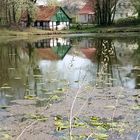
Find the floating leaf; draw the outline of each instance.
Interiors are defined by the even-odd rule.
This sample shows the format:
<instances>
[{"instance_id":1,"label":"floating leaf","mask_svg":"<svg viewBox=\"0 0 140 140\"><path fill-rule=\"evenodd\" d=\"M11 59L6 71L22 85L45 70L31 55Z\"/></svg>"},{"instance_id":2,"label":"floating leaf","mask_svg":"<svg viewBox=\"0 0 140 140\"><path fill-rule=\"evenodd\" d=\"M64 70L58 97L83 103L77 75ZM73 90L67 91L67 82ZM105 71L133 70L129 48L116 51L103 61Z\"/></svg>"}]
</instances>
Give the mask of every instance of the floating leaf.
<instances>
[{"instance_id":1,"label":"floating leaf","mask_svg":"<svg viewBox=\"0 0 140 140\"><path fill-rule=\"evenodd\" d=\"M118 123L117 122L113 122L108 124L113 128L114 128L118 127Z\"/></svg>"},{"instance_id":2,"label":"floating leaf","mask_svg":"<svg viewBox=\"0 0 140 140\"><path fill-rule=\"evenodd\" d=\"M99 117L95 117L93 115L90 119L89 125L93 126L91 127L96 127L98 129L99 127L99 130L102 126L102 130L103 129L105 130L103 131L108 130L110 129L110 125L108 123L104 122L102 122L102 121Z\"/></svg>"},{"instance_id":3,"label":"floating leaf","mask_svg":"<svg viewBox=\"0 0 140 140\"><path fill-rule=\"evenodd\" d=\"M32 116L31 114L31 119L34 119L40 121L47 121L49 119L43 115L39 114L33 114Z\"/></svg>"},{"instance_id":4,"label":"floating leaf","mask_svg":"<svg viewBox=\"0 0 140 140\"><path fill-rule=\"evenodd\" d=\"M48 92L48 89L41 89L42 92Z\"/></svg>"},{"instance_id":5,"label":"floating leaf","mask_svg":"<svg viewBox=\"0 0 140 140\"><path fill-rule=\"evenodd\" d=\"M125 98L125 95L118 95L119 98Z\"/></svg>"},{"instance_id":6,"label":"floating leaf","mask_svg":"<svg viewBox=\"0 0 140 140\"><path fill-rule=\"evenodd\" d=\"M10 70L15 70L15 68L7 68Z\"/></svg>"},{"instance_id":7,"label":"floating leaf","mask_svg":"<svg viewBox=\"0 0 140 140\"><path fill-rule=\"evenodd\" d=\"M74 128L81 127L86 127L86 124L78 118L76 117L75 116L73 126Z\"/></svg>"},{"instance_id":8,"label":"floating leaf","mask_svg":"<svg viewBox=\"0 0 140 140\"><path fill-rule=\"evenodd\" d=\"M32 95L31 95L24 96L24 100L25 99L31 100L36 99L36 96Z\"/></svg>"},{"instance_id":9,"label":"floating leaf","mask_svg":"<svg viewBox=\"0 0 140 140\"><path fill-rule=\"evenodd\" d=\"M98 126L96 129L101 132L106 132L107 130L102 126Z\"/></svg>"},{"instance_id":10,"label":"floating leaf","mask_svg":"<svg viewBox=\"0 0 140 140\"><path fill-rule=\"evenodd\" d=\"M8 134L2 134L5 140L6 139L11 139L11 136Z\"/></svg>"},{"instance_id":11,"label":"floating leaf","mask_svg":"<svg viewBox=\"0 0 140 140\"><path fill-rule=\"evenodd\" d=\"M62 117L58 115L58 116L55 117L55 121L56 131L59 131L69 128L69 122L67 121L63 121Z\"/></svg>"},{"instance_id":12,"label":"floating leaf","mask_svg":"<svg viewBox=\"0 0 140 140\"><path fill-rule=\"evenodd\" d=\"M0 106L0 109L4 109L8 108L8 106Z\"/></svg>"},{"instance_id":13,"label":"floating leaf","mask_svg":"<svg viewBox=\"0 0 140 140\"><path fill-rule=\"evenodd\" d=\"M60 93L64 93L65 91L65 89L63 88L59 88L53 92L59 94Z\"/></svg>"},{"instance_id":14,"label":"floating leaf","mask_svg":"<svg viewBox=\"0 0 140 140\"><path fill-rule=\"evenodd\" d=\"M42 75L33 75L35 79L36 78L42 78Z\"/></svg>"},{"instance_id":15,"label":"floating leaf","mask_svg":"<svg viewBox=\"0 0 140 140\"><path fill-rule=\"evenodd\" d=\"M14 96L12 95L6 95L8 94L4 95L9 98L12 98Z\"/></svg>"},{"instance_id":16,"label":"floating leaf","mask_svg":"<svg viewBox=\"0 0 140 140\"><path fill-rule=\"evenodd\" d=\"M117 107L113 106L106 106L103 108L111 109L115 109Z\"/></svg>"},{"instance_id":17,"label":"floating leaf","mask_svg":"<svg viewBox=\"0 0 140 140\"><path fill-rule=\"evenodd\" d=\"M92 116L90 119L93 121L99 121L101 119L98 117Z\"/></svg>"},{"instance_id":18,"label":"floating leaf","mask_svg":"<svg viewBox=\"0 0 140 140\"><path fill-rule=\"evenodd\" d=\"M131 109L134 110L140 110L140 106L138 105L134 105L136 106L132 106Z\"/></svg>"},{"instance_id":19,"label":"floating leaf","mask_svg":"<svg viewBox=\"0 0 140 140\"><path fill-rule=\"evenodd\" d=\"M22 77L16 77L13 79L18 80L22 79L20 78Z\"/></svg>"},{"instance_id":20,"label":"floating leaf","mask_svg":"<svg viewBox=\"0 0 140 140\"><path fill-rule=\"evenodd\" d=\"M53 96L52 96L51 100L57 100L61 98L56 95L55 95Z\"/></svg>"},{"instance_id":21,"label":"floating leaf","mask_svg":"<svg viewBox=\"0 0 140 140\"><path fill-rule=\"evenodd\" d=\"M99 140L107 140L108 139L108 135L107 134L99 133L101 134L96 134L96 138Z\"/></svg>"},{"instance_id":22,"label":"floating leaf","mask_svg":"<svg viewBox=\"0 0 140 140\"><path fill-rule=\"evenodd\" d=\"M5 86L1 87L1 89L9 89L13 88L8 86Z\"/></svg>"}]
</instances>

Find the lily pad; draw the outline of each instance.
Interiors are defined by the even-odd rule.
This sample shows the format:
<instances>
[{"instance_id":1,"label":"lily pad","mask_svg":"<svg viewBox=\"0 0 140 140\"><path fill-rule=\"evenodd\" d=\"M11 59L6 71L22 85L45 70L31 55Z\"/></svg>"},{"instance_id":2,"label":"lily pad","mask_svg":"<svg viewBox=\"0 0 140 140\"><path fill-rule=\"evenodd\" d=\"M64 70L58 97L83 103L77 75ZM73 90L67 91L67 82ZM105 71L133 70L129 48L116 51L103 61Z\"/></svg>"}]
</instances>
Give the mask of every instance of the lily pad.
<instances>
[{"instance_id":1,"label":"lily pad","mask_svg":"<svg viewBox=\"0 0 140 140\"><path fill-rule=\"evenodd\" d=\"M6 109L10 106L0 106L0 109Z\"/></svg>"},{"instance_id":2,"label":"lily pad","mask_svg":"<svg viewBox=\"0 0 140 140\"><path fill-rule=\"evenodd\" d=\"M109 135L102 133L98 134L96 134L96 138L99 140L107 140L109 136Z\"/></svg>"},{"instance_id":3,"label":"lily pad","mask_svg":"<svg viewBox=\"0 0 140 140\"><path fill-rule=\"evenodd\" d=\"M31 114L30 117L32 119L45 122L46 121L49 119L45 116L40 114Z\"/></svg>"},{"instance_id":4,"label":"lily pad","mask_svg":"<svg viewBox=\"0 0 140 140\"><path fill-rule=\"evenodd\" d=\"M24 96L24 99L31 100L37 99L36 98L36 96L32 95L28 95Z\"/></svg>"}]
</instances>

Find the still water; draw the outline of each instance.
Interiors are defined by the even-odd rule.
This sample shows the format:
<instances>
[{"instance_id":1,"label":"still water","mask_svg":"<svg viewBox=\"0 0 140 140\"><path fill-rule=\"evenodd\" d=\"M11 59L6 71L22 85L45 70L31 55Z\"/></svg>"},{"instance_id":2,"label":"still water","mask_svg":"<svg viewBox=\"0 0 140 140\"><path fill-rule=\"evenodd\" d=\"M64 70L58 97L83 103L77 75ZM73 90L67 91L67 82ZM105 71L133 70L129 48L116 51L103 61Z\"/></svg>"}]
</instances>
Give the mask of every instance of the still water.
<instances>
[{"instance_id":1,"label":"still water","mask_svg":"<svg viewBox=\"0 0 140 140\"><path fill-rule=\"evenodd\" d=\"M95 86L99 88L121 86L131 89L131 90L140 88L140 38L94 38L90 36L88 37L74 37L52 38L47 38L39 40L33 41L22 40L16 41L8 41L4 43L0 42L0 105L9 105L11 100L19 99L23 99L29 96L33 96L37 97L42 98L48 97L49 94L54 93L61 91L65 91L66 88L78 88L78 86Z\"/></svg>"}]
</instances>

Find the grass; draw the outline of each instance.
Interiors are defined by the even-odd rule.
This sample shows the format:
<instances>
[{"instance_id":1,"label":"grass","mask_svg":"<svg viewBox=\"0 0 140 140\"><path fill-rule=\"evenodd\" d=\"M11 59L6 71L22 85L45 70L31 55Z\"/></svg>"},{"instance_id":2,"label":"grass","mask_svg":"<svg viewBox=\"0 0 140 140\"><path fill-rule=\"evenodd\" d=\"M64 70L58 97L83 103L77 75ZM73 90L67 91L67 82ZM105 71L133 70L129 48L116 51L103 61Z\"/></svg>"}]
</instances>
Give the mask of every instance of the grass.
<instances>
[{"instance_id":1,"label":"grass","mask_svg":"<svg viewBox=\"0 0 140 140\"><path fill-rule=\"evenodd\" d=\"M140 25L136 25L138 26L124 27L117 27L113 26L105 27L86 26L84 26L79 30L75 28L77 27L71 27L73 28L69 30L57 31L43 30L35 28L28 28L21 31L22 30L17 30L2 28L0 28L0 36L5 36L22 37L29 37L35 35L55 35L66 34L70 34L87 33L121 33L136 32L140 32Z\"/></svg>"}]
</instances>

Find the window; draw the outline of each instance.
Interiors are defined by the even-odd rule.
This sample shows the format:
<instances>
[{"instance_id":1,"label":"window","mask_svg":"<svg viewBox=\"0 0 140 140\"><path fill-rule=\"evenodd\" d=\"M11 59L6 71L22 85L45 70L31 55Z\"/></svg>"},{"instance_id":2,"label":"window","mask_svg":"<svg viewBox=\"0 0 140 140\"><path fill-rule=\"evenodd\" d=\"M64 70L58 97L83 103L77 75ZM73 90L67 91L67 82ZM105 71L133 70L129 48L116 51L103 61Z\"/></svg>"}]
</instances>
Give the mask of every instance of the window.
<instances>
[{"instance_id":1,"label":"window","mask_svg":"<svg viewBox=\"0 0 140 140\"><path fill-rule=\"evenodd\" d=\"M40 26L40 22L37 22L37 26L39 27Z\"/></svg>"},{"instance_id":2,"label":"window","mask_svg":"<svg viewBox=\"0 0 140 140\"><path fill-rule=\"evenodd\" d=\"M87 19L87 17L85 13L85 22Z\"/></svg>"},{"instance_id":3,"label":"window","mask_svg":"<svg viewBox=\"0 0 140 140\"><path fill-rule=\"evenodd\" d=\"M43 26L46 26L46 22L43 22Z\"/></svg>"},{"instance_id":4,"label":"window","mask_svg":"<svg viewBox=\"0 0 140 140\"><path fill-rule=\"evenodd\" d=\"M60 21L58 21L57 20L56 25L60 25Z\"/></svg>"},{"instance_id":5,"label":"window","mask_svg":"<svg viewBox=\"0 0 140 140\"><path fill-rule=\"evenodd\" d=\"M120 17L123 17L123 13L120 13Z\"/></svg>"},{"instance_id":6,"label":"window","mask_svg":"<svg viewBox=\"0 0 140 140\"><path fill-rule=\"evenodd\" d=\"M119 2L118 7L121 8L121 3L120 4Z\"/></svg>"},{"instance_id":7,"label":"window","mask_svg":"<svg viewBox=\"0 0 140 140\"><path fill-rule=\"evenodd\" d=\"M131 4L129 2L128 4L128 8L130 8Z\"/></svg>"}]
</instances>

